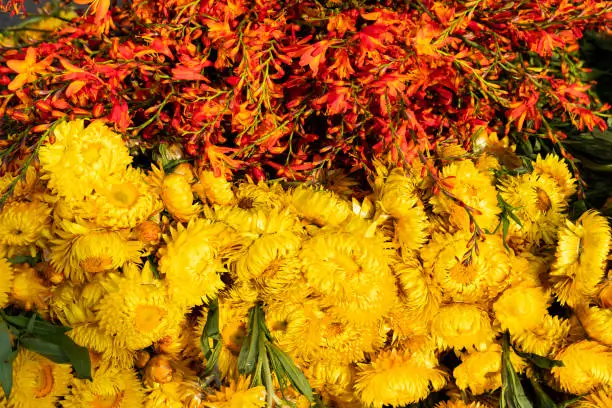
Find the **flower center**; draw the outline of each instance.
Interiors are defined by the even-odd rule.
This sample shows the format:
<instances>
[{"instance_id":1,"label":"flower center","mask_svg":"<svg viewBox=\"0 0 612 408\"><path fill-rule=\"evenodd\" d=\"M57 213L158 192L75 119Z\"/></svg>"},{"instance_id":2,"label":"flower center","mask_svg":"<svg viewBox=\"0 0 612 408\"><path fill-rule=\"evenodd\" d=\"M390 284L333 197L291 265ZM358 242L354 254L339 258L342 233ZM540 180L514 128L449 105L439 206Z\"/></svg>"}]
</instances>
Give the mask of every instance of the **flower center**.
<instances>
[{"instance_id":1,"label":"flower center","mask_svg":"<svg viewBox=\"0 0 612 408\"><path fill-rule=\"evenodd\" d=\"M134 325L137 330L141 332L150 332L154 330L159 326L166 314L166 311L157 306L147 305L137 305L135 312L135 320Z\"/></svg>"},{"instance_id":2,"label":"flower center","mask_svg":"<svg viewBox=\"0 0 612 408\"><path fill-rule=\"evenodd\" d=\"M86 149L82 153L84 160L88 163L94 163L98 161L101 157L100 153L103 149L103 145L98 142L94 142L96 143L89 144Z\"/></svg>"},{"instance_id":3,"label":"flower center","mask_svg":"<svg viewBox=\"0 0 612 408\"><path fill-rule=\"evenodd\" d=\"M93 400L91 404L92 408L119 408L123 399L125 395L125 391L121 391L114 395L104 396L96 395L95 400Z\"/></svg>"},{"instance_id":4,"label":"flower center","mask_svg":"<svg viewBox=\"0 0 612 408\"><path fill-rule=\"evenodd\" d=\"M535 189L537 197L536 202L536 206L540 211L545 212L549 211L552 207L552 204L550 198L546 192L542 189L538 187Z\"/></svg>"},{"instance_id":5,"label":"flower center","mask_svg":"<svg viewBox=\"0 0 612 408\"><path fill-rule=\"evenodd\" d=\"M139 192L137 188L134 184L130 183L124 183L122 184L116 184L111 187L108 197L113 205L117 207L124 208L129 208L133 206L137 201L139 196Z\"/></svg>"},{"instance_id":6,"label":"flower center","mask_svg":"<svg viewBox=\"0 0 612 408\"><path fill-rule=\"evenodd\" d=\"M467 266L464 265L460 262L459 262L449 269L449 276L452 280L458 284L464 285L472 283L478 276L476 268L471 264Z\"/></svg>"},{"instance_id":7,"label":"flower center","mask_svg":"<svg viewBox=\"0 0 612 408\"><path fill-rule=\"evenodd\" d=\"M103 272L111 268L113 263L112 257L107 255L101 255L99 256L94 256L88 257L81 261L80 265L85 272L90 273L98 273Z\"/></svg>"},{"instance_id":8,"label":"flower center","mask_svg":"<svg viewBox=\"0 0 612 408\"><path fill-rule=\"evenodd\" d=\"M53 370L51 365L42 365L40 368L40 374L39 379L40 383L39 387L35 391L34 396L37 398L42 398L49 394L52 390L54 385Z\"/></svg>"}]
</instances>

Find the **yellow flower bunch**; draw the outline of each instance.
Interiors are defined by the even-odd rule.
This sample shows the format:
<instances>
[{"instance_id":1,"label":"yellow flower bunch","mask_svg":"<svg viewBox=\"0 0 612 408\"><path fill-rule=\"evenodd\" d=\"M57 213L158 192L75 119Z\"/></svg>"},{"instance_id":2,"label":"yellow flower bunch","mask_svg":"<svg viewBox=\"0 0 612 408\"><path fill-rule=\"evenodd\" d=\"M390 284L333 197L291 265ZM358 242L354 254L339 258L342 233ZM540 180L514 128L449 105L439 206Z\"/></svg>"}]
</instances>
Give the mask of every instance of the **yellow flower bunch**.
<instances>
[{"instance_id":1,"label":"yellow flower bunch","mask_svg":"<svg viewBox=\"0 0 612 408\"><path fill-rule=\"evenodd\" d=\"M568 218L567 201L576 188L566 165L554 155L536 159L532 172L506 173L493 156L449 159L433 181L422 166L402 170L379 167L370 195L359 201L307 184L295 187L246 181L235 185L212 173L184 163L173 169L158 166L147 172L133 167L126 144L101 122L72 121L58 125L39 151L40 165L19 184L20 189L0 211L0 305L36 311L46 319L72 328L66 334L90 351L93 369L92 381L73 378L68 368L21 349L14 363L16 385L9 398L0 401L10 407L111 407L118 408L311 406L294 385L286 387L273 372L273 390L254 383L238 368L252 331L248 311L260 304L273 341L303 372L317 396L329 407L365 407L402 406L421 401L434 392L447 395L438 407L498 407L502 383L503 339L509 338L512 369L560 393L587 396L577 406L605 406L612 384L612 302L605 268L611 241L607 220L592 210L573 221ZM215 323L218 343L212 374L205 370L210 356L201 347L211 323ZM561 361L540 378L527 356ZM216 300L217 319L209 322L212 300ZM16 261L21 257L35 259L30 265Z\"/></svg>"}]
</instances>

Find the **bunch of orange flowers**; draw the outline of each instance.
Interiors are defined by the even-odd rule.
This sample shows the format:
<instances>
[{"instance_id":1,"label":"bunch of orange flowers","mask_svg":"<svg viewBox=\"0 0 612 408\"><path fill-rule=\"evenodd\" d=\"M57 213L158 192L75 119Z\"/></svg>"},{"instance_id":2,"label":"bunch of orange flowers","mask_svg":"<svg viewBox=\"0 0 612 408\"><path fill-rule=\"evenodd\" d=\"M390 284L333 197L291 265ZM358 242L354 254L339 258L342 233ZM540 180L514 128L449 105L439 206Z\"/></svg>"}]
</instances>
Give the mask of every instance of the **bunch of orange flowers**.
<instances>
[{"instance_id":1,"label":"bunch of orange flowers","mask_svg":"<svg viewBox=\"0 0 612 408\"><path fill-rule=\"evenodd\" d=\"M41 134L60 118L104 119L132 140L135 149L151 149L162 143L181 142L188 153L219 174L248 174L256 179L272 178L309 179L321 169L338 168L371 173L374 159L385 159L401 166L442 141L453 140L469 150L474 137L483 131L509 135L518 140L537 136L556 142L565 137L568 122L578 129L607 128L603 118L609 106L601 104L583 79L586 70L577 58L578 43L585 30L610 31L612 5L607 1L565 1L555 0L509 3L486 0L460 1L364 2L245 1L131 1L111 6L109 1L90 1L90 13L77 18L63 17L64 27L33 43L11 39L0 52L0 112L5 118L2 131L22 147L14 155L29 155Z\"/></svg>"}]
</instances>

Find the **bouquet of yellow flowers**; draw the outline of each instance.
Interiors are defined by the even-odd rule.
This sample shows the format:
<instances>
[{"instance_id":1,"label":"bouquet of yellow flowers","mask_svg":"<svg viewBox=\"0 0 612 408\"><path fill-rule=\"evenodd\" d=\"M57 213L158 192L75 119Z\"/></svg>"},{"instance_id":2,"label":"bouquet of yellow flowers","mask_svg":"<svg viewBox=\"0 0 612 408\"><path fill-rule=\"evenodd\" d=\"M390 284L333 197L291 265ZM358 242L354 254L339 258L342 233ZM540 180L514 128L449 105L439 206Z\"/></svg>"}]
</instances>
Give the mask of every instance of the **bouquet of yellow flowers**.
<instances>
[{"instance_id":1,"label":"bouquet of yellow flowers","mask_svg":"<svg viewBox=\"0 0 612 408\"><path fill-rule=\"evenodd\" d=\"M612 238L607 220L593 210L573 219L568 215L568 205L577 185L564 161L552 154L510 169L500 164L515 153L492 133L472 153L448 142L402 169L377 161L368 187L357 188L351 180L334 174L323 183L231 182L184 160L164 161L145 168L136 166L123 139L100 121L60 121L49 129L23 175L8 173L0 179L0 194L12 186L13 193L0 211L0 378L4 394L0 406L15 407L309 407L397 407L420 403L439 408L532 407L529 395L541 406L612 407L612 284L605 271Z\"/></svg>"}]
</instances>

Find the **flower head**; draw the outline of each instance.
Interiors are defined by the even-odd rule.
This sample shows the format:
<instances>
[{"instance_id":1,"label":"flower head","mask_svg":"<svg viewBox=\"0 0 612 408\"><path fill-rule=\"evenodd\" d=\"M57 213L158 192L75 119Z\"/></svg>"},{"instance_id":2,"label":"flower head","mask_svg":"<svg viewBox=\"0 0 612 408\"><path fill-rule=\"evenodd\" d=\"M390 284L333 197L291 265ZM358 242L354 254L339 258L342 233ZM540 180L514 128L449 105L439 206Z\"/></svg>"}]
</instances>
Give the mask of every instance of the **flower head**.
<instances>
[{"instance_id":1,"label":"flower head","mask_svg":"<svg viewBox=\"0 0 612 408\"><path fill-rule=\"evenodd\" d=\"M395 350L380 352L369 364L358 364L355 383L355 389L359 398L365 405L380 408L384 405L400 406L417 402L427 397L432 390L436 391L442 388L446 383L446 377L443 371L437 369L437 361L415 361L410 351L401 351Z\"/></svg>"},{"instance_id":2,"label":"flower head","mask_svg":"<svg viewBox=\"0 0 612 408\"><path fill-rule=\"evenodd\" d=\"M8 305L9 297L9 293L11 292L13 281L13 269L11 265L6 258L0 258L0 308L4 308Z\"/></svg>"},{"instance_id":3,"label":"flower head","mask_svg":"<svg viewBox=\"0 0 612 408\"><path fill-rule=\"evenodd\" d=\"M128 150L120 135L112 131L100 121L94 121L85 128L83 119L61 123L54 128L53 135L53 142L48 141L42 145L39 151L39 156L44 175L41 177L49 180L48 186L60 196L76 200L82 200L92 193L94 186L105 183L110 176L123 173L132 160Z\"/></svg>"},{"instance_id":4,"label":"flower head","mask_svg":"<svg viewBox=\"0 0 612 408\"><path fill-rule=\"evenodd\" d=\"M495 303L493 307L494 312L497 319L501 324L502 329L508 330L512 333L520 333L523 331L528 331L536 328L542 324L544 318L547 314L547 310L550 298L542 288L538 287L529 287L518 286L507 289Z\"/></svg>"},{"instance_id":5,"label":"flower head","mask_svg":"<svg viewBox=\"0 0 612 408\"><path fill-rule=\"evenodd\" d=\"M473 348L480 349L486 348L492 341L495 336L488 313L479 307L475 305L459 303L455 303L441 307L431 323L431 332L440 348L453 348L460 350L465 347L469 349Z\"/></svg>"},{"instance_id":6,"label":"flower head","mask_svg":"<svg viewBox=\"0 0 612 408\"><path fill-rule=\"evenodd\" d=\"M40 355L21 347L13 364L13 387L8 402L8 407L35 408L52 408L56 407L59 399L68 393L68 387L72 379L71 369L70 365L64 364L56 364Z\"/></svg>"},{"instance_id":7,"label":"flower head","mask_svg":"<svg viewBox=\"0 0 612 408\"><path fill-rule=\"evenodd\" d=\"M553 179L559 187L563 195L567 198L571 197L576 191L576 179L573 178L566 164L563 159L553 154L549 154L543 159L539 153L534 164L533 162L533 173L540 175L545 175Z\"/></svg>"},{"instance_id":8,"label":"flower head","mask_svg":"<svg viewBox=\"0 0 612 408\"><path fill-rule=\"evenodd\" d=\"M555 380L563 391L573 394L584 394L595 390L599 387L606 386L612 386L612 352L609 348L594 341L585 340L571 344L556 354L555 359L563 362L563 367L553 367L551 372Z\"/></svg>"},{"instance_id":9,"label":"flower head","mask_svg":"<svg viewBox=\"0 0 612 408\"><path fill-rule=\"evenodd\" d=\"M0 211L0 246L5 245L13 249L8 252L11 257L13 251L19 249L24 249L30 252L31 256L35 256L38 247L46 247L47 240L51 238L50 224L51 220L50 216L51 210L45 203L38 201L31 202L11 202L5 205Z\"/></svg>"},{"instance_id":10,"label":"flower head","mask_svg":"<svg viewBox=\"0 0 612 408\"><path fill-rule=\"evenodd\" d=\"M236 380L232 380L228 386L222 386L221 389L213 394L208 395L202 403L203 407L210 408L263 408L266 404L266 390L264 386L249 387L250 379L241 376Z\"/></svg>"}]
</instances>

